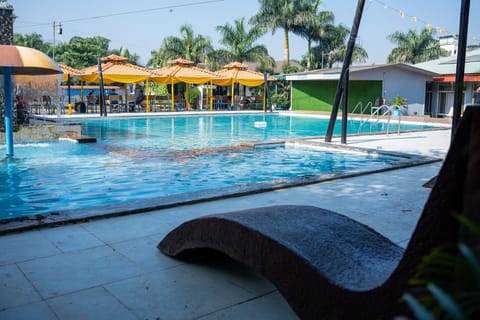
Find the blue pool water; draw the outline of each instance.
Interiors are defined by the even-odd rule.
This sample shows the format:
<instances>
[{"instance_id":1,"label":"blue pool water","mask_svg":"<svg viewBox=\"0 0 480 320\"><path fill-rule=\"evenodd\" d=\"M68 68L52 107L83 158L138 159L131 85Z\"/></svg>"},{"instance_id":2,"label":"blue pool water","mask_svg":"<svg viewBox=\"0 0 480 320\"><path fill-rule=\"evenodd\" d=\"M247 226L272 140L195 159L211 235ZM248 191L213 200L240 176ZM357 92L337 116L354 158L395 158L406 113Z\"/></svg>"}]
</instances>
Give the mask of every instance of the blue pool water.
<instances>
[{"instance_id":1,"label":"blue pool water","mask_svg":"<svg viewBox=\"0 0 480 320\"><path fill-rule=\"evenodd\" d=\"M98 142L91 144L79 144L66 141L55 141L15 144L15 159L3 159L0 168L0 179L5 182L0 185L0 219L49 213L108 204L119 204L131 201L213 189L230 189L247 185L358 168L362 166L373 167L398 160L398 158L319 150L315 148L279 144L267 147L238 147L242 142L270 140L324 135L326 124L322 124L319 119L273 115L188 116L143 118L82 120L83 134L97 137Z\"/></svg>"}]
</instances>

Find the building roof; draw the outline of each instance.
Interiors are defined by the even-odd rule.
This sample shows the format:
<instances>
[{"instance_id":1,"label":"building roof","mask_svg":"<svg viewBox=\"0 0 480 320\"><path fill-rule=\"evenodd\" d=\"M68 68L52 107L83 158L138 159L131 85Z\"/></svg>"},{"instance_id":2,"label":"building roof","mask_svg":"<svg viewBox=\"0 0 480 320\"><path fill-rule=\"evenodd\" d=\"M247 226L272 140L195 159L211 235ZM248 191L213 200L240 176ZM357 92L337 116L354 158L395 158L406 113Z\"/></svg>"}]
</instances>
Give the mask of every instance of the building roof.
<instances>
[{"instance_id":1,"label":"building roof","mask_svg":"<svg viewBox=\"0 0 480 320\"><path fill-rule=\"evenodd\" d=\"M395 64L385 64L363 65L356 65L350 67L350 74L360 72L371 71L375 70L376 71L383 69L400 69L409 72L416 73L421 75L428 76L432 77L439 74L428 70L422 69L412 65L403 63L397 63ZM342 69L343 68L339 68L321 69L302 72L287 74L285 78L288 80L339 80Z\"/></svg>"},{"instance_id":2,"label":"building roof","mask_svg":"<svg viewBox=\"0 0 480 320\"><path fill-rule=\"evenodd\" d=\"M283 67L284 63L283 60L276 60L275 62L275 66L273 72L273 74L282 74L283 72ZM256 62L243 62L251 69L257 71L259 71L260 68L260 64ZM290 65L295 67L299 69L299 70L303 70L304 68L301 64L296 61L292 60L290 60Z\"/></svg>"},{"instance_id":3,"label":"building roof","mask_svg":"<svg viewBox=\"0 0 480 320\"><path fill-rule=\"evenodd\" d=\"M452 75L456 74L456 69L457 55L452 56L444 57L438 59L416 64L414 65L415 67L434 72L440 75ZM480 74L480 48L475 50L467 51L465 58L465 75L471 75Z\"/></svg>"}]
</instances>

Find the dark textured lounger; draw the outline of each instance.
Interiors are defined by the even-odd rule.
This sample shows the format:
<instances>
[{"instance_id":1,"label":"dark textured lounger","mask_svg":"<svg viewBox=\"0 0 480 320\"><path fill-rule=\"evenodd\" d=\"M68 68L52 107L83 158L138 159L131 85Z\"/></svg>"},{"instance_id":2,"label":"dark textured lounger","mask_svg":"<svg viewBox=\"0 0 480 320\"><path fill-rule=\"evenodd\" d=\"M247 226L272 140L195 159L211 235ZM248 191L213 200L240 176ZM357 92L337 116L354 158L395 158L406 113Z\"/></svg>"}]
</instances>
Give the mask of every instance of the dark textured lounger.
<instances>
[{"instance_id":1,"label":"dark textured lounger","mask_svg":"<svg viewBox=\"0 0 480 320\"><path fill-rule=\"evenodd\" d=\"M417 225L408 247L404 250L370 228L332 211L310 206L275 206L207 216L185 222L167 235L157 247L164 253L173 256L204 248L215 249L251 267L272 282L299 316L304 319L389 319L406 311L405 306L398 301L407 289L407 281L411 277L422 257L438 245L464 240L469 241L455 219L450 215L454 212L462 213L479 224L480 192L480 108L467 108L453 142Z\"/></svg>"}]
</instances>

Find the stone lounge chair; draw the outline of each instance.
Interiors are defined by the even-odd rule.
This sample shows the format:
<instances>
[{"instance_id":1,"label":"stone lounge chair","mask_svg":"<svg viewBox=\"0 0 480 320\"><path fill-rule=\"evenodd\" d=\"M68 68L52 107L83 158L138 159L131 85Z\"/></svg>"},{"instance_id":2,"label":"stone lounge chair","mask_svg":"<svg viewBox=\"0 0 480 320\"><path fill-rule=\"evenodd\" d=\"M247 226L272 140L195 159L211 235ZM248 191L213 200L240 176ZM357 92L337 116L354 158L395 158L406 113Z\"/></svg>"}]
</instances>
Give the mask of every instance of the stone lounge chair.
<instances>
[{"instance_id":1,"label":"stone lounge chair","mask_svg":"<svg viewBox=\"0 0 480 320\"><path fill-rule=\"evenodd\" d=\"M405 304L400 303L401 296L408 289L407 282L413 274L422 257L430 252L433 247L466 239L466 234L451 213L460 213L479 223L480 189L480 108L467 108L452 144L408 246L405 251L370 228L346 217L328 210L307 206L275 206L207 216L185 222L167 235L157 247L168 256L176 256L205 248L217 250L251 267L273 283L298 315L303 319L390 319L394 316L407 312Z\"/></svg>"}]
</instances>

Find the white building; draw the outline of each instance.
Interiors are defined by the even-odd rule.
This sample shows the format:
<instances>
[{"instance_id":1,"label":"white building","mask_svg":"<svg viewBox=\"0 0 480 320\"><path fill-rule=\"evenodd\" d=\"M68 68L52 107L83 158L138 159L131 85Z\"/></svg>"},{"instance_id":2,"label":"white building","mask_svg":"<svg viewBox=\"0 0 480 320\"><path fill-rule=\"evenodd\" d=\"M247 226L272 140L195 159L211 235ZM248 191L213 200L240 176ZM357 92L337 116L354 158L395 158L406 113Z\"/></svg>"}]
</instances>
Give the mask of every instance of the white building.
<instances>
[{"instance_id":1,"label":"white building","mask_svg":"<svg viewBox=\"0 0 480 320\"><path fill-rule=\"evenodd\" d=\"M450 56L452 55L456 55L458 50L458 39L455 37L451 35L447 36L443 36L439 38L439 43L440 47L448 52Z\"/></svg>"}]
</instances>

